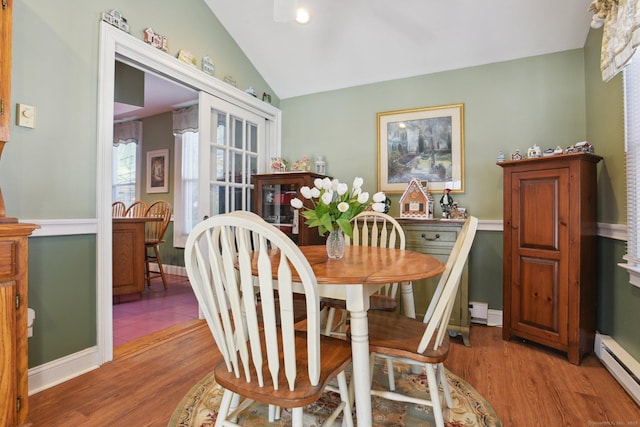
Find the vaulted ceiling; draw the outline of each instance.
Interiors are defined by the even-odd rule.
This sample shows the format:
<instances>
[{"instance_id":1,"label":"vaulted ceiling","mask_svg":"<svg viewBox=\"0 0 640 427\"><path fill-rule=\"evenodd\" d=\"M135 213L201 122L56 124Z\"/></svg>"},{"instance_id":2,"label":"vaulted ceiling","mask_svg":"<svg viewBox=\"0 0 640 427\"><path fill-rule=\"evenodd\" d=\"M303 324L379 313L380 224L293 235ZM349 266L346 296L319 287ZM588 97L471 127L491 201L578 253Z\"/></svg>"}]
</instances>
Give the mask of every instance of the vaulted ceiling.
<instances>
[{"instance_id":1,"label":"vaulted ceiling","mask_svg":"<svg viewBox=\"0 0 640 427\"><path fill-rule=\"evenodd\" d=\"M275 22L273 18L273 0L204 0L263 77L281 99L348 87L563 51L583 47L589 30L591 15L587 10L590 0L484 0L296 0L310 9L311 21L305 25L289 22Z\"/></svg>"}]
</instances>

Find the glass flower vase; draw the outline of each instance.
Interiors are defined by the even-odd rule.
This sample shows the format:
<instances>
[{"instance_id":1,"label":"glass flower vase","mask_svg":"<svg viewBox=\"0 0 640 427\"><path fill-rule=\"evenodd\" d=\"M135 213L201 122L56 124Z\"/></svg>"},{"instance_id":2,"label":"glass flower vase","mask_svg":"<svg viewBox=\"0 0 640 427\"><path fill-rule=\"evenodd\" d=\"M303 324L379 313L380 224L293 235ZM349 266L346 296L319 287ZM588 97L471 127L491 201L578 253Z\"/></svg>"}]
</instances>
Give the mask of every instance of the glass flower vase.
<instances>
[{"instance_id":1,"label":"glass flower vase","mask_svg":"<svg viewBox=\"0 0 640 427\"><path fill-rule=\"evenodd\" d=\"M343 258L345 249L345 243L344 234L341 229L335 229L329 232L326 242L326 246L327 254L330 259L339 259Z\"/></svg>"}]
</instances>

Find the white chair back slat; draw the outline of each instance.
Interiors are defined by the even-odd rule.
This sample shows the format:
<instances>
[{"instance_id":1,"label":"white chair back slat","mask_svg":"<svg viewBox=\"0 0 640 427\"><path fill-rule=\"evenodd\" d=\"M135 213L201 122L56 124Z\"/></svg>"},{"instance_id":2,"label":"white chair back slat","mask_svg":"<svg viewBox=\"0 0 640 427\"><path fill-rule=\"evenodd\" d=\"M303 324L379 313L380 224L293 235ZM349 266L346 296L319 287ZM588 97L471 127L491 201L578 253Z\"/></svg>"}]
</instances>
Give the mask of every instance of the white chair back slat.
<instances>
[{"instance_id":1,"label":"white chair back slat","mask_svg":"<svg viewBox=\"0 0 640 427\"><path fill-rule=\"evenodd\" d=\"M230 306L233 326L230 326L226 333L228 342L233 342L236 347L230 346L236 350L235 355L239 357L241 363L244 370L245 379L249 382L251 378L249 358L250 354L248 344L247 329L243 326L244 315L242 303L242 295L238 275L235 268L236 254L235 240L231 231L228 227L223 228L220 234L221 264L221 268L224 273L224 282L215 292L223 292L217 295L227 295ZM236 371L236 378L240 373ZM242 279L242 271L240 277Z\"/></svg>"},{"instance_id":2,"label":"white chair back slat","mask_svg":"<svg viewBox=\"0 0 640 427\"><path fill-rule=\"evenodd\" d=\"M253 366L257 373L258 384L263 387L264 381L262 370L263 358L261 337L258 329L247 327L250 325L259 323L257 309L255 302L255 291L251 265L252 248L250 244L250 233L248 229L236 228L237 263L239 267L239 273L236 273L236 277L239 275L240 281L242 307L243 311L239 316L244 316L245 321L241 324L237 325L237 329L241 327L246 334L248 334L251 351L251 357ZM245 366L250 366L249 359Z\"/></svg>"},{"instance_id":3,"label":"white chair back slat","mask_svg":"<svg viewBox=\"0 0 640 427\"><path fill-rule=\"evenodd\" d=\"M366 246L405 249L406 240L404 231L399 223L392 217L383 213L372 211L366 211L361 213L352 219L352 227L354 231L354 237L352 241L346 237L346 244L356 246ZM379 289L377 293L383 295L396 298L399 283L389 283Z\"/></svg>"},{"instance_id":4,"label":"white chair back slat","mask_svg":"<svg viewBox=\"0 0 640 427\"><path fill-rule=\"evenodd\" d=\"M449 320L464 268L466 262L476 233L478 221L476 217L469 217L466 221L457 239L435 293L424 320L427 325L425 332L418 347L418 353L424 352L431 341L435 332L438 331L438 334L433 341L433 350L437 349L443 342Z\"/></svg>"}]
</instances>

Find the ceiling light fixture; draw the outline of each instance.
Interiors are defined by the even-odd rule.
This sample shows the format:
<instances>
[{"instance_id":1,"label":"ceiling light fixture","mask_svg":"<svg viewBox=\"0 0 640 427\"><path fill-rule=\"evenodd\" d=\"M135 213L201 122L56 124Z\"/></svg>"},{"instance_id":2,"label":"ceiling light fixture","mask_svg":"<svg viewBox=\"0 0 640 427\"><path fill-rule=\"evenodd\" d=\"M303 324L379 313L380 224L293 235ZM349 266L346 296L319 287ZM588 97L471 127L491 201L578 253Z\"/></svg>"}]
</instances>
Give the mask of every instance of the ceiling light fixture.
<instances>
[{"instance_id":1,"label":"ceiling light fixture","mask_svg":"<svg viewBox=\"0 0 640 427\"><path fill-rule=\"evenodd\" d=\"M273 18L275 22L283 23L295 21L301 24L305 24L309 22L310 16L308 9L305 7L299 6L298 0L274 0L273 13Z\"/></svg>"},{"instance_id":2,"label":"ceiling light fixture","mask_svg":"<svg viewBox=\"0 0 640 427\"><path fill-rule=\"evenodd\" d=\"M307 9L302 7L301 7L296 10L296 16L295 20L300 24L306 24L308 23L310 19L310 15Z\"/></svg>"}]
</instances>

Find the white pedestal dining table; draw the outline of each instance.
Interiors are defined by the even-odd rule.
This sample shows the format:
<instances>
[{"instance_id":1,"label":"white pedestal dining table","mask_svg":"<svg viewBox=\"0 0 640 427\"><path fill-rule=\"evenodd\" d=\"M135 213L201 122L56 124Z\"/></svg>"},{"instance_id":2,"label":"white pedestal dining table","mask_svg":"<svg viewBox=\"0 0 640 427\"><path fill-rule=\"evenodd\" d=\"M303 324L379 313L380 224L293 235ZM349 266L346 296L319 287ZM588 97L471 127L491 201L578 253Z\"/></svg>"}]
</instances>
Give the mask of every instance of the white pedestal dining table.
<instances>
[{"instance_id":1,"label":"white pedestal dining table","mask_svg":"<svg viewBox=\"0 0 640 427\"><path fill-rule=\"evenodd\" d=\"M372 426L370 366L367 312L369 308L369 297L385 284L398 282L402 283L403 306L406 314L415 316L414 304L411 288L411 281L435 276L443 272L444 264L434 257L413 251L378 247L346 246L343 259L328 259L325 245L300 246L300 248L312 267L317 280L320 297L334 298L345 300L350 319L350 335L352 350L353 373L351 380L354 386L357 422L359 426ZM278 263L279 256L273 256L272 263Z\"/></svg>"}]
</instances>

